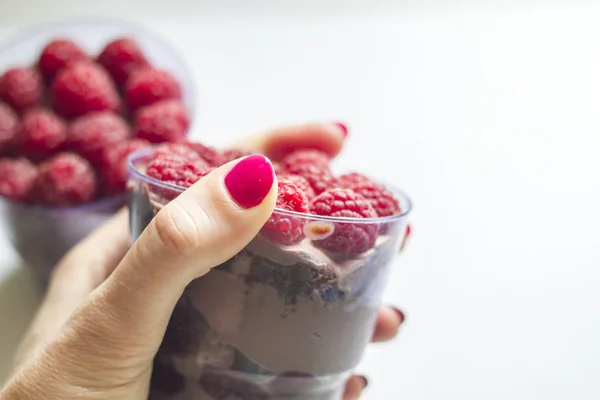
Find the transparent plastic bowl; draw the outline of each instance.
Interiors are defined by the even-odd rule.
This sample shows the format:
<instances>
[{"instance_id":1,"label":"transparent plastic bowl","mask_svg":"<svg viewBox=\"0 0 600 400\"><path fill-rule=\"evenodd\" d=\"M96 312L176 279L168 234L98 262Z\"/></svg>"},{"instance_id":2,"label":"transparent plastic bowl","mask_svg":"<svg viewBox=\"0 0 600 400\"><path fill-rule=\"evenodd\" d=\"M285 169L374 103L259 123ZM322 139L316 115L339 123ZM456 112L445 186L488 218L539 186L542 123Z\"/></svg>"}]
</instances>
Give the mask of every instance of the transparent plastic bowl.
<instances>
[{"instance_id":1,"label":"transparent plastic bowl","mask_svg":"<svg viewBox=\"0 0 600 400\"><path fill-rule=\"evenodd\" d=\"M370 219L347 219L316 216L275 209L274 215L293 218L302 225L306 237L299 243L284 247L270 241L261 233L236 256L194 281L186 288L173 313L163 342L155 359L150 400L278 399L305 400L341 400L345 382L359 362L372 335L381 300L392 262L406 233L406 217L411 209L410 201L403 193L395 191L404 212L398 216ZM142 172L153 151L147 148L130 157L128 188L132 238L136 239L161 207L181 193L182 189L150 178ZM320 249L318 241L335 239L336 233L346 229L368 229L379 232L374 247L360 253L332 254Z\"/></svg>"},{"instance_id":2,"label":"transparent plastic bowl","mask_svg":"<svg viewBox=\"0 0 600 400\"><path fill-rule=\"evenodd\" d=\"M0 214L2 223L9 240L28 267L32 268L42 284L46 283L54 266L58 263L65 253L93 230L109 218L125 204L125 194L74 207L56 209L17 203L0 197Z\"/></svg>"},{"instance_id":3,"label":"transparent plastic bowl","mask_svg":"<svg viewBox=\"0 0 600 400\"><path fill-rule=\"evenodd\" d=\"M46 23L27 30L5 42L0 48L0 73L13 66L21 66L34 65L43 47L51 40L58 38L71 38L90 54L97 55L108 42L114 39L125 36L134 38L139 44L149 60L156 67L170 71L179 81L182 88L184 101L188 109L192 122L194 117L195 91L192 76L185 63L177 51L161 38L143 27L125 21L101 18L77 18ZM35 273L45 282L53 267L68 250L108 218L125 203L123 195L75 207L59 209L39 207L15 203L0 196L0 206L2 222L10 241L28 266L32 267Z\"/></svg>"}]
</instances>

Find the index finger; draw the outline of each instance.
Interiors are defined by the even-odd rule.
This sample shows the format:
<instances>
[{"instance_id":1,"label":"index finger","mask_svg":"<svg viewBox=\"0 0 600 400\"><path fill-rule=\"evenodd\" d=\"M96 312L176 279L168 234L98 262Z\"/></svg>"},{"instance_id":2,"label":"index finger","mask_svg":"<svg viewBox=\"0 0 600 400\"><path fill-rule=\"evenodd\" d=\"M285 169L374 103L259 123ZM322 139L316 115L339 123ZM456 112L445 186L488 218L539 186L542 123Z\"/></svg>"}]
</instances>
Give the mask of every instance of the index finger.
<instances>
[{"instance_id":1,"label":"index finger","mask_svg":"<svg viewBox=\"0 0 600 400\"><path fill-rule=\"evenodd\" d=\"M286 155L296 150L305 149L314 149L322 151L334 158L341 150L343 146L344 140L348 133L348 128L342 123L336 122L334 123L317 123L297 125L278 128L245 138L237 142L234 147L254 150L264 154L274 161L278 161Z\"/></svg>"}]
</instances>

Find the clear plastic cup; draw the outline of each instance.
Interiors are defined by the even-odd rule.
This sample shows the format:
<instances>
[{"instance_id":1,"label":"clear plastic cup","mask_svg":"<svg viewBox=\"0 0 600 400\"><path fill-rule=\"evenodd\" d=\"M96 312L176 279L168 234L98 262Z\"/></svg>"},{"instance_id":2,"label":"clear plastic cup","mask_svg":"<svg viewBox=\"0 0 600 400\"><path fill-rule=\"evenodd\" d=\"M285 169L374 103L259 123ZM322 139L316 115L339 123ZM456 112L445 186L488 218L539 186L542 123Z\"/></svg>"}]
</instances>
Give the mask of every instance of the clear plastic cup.
<instances>
[{"instance_id":1,"label":"clear plastic cup","mask_svg":"<svg viewBox=\"0 0 600 400\"><path fill-rule=\"evenodd\" d=\"M42 284L46 283L54 266L58 263L65 253L93 230L104 222L120 208L125 205L125 195L121 195L74 207L53 209L14 202L0 197L0 217L9 240L28 267L32 268L36 276Z\"/></svg>"},{"instance_id":2,"label":"clear plastic cup","mask_svg":"<svg viewBox=\"0 0 600 400\"><path fill-rule=\"evenodd\" d=\"M340 400L346 381L360 360L372 335L381 299L392 263L406 232L406 217L411 209L409 198L395 190L403 211L403 215L372 219L342 219L275 210L274 214L291 218L302 224L306 236L300 243L289 246L278 245L260 234L236 256L189 284L175 308L160 349L155 359L150 400L215 400L229 399L262 400L286 399L299 400ZM183 189L151 179L143 173L145 165L152 155L152 149L138 152L130 158L128 187L132 239L137 238L161 207L180 193ZM338 231L357 228L379 231L375 247L358 254L331 254L321 250L318 241L332 239Z\"/></svg>"},{"instance_id":3,"label":"clear plastic cup","mask_svg":"<svg viewBox=\"0 0 600 400\"><path fill-rule=\"evenodd\" d=\"M190 112L190 118L193 124L195 93L192 75L178 52L169 44L150 31L135 24L119 20L93 17L95 18L73 18L42 24L25 31L5 42L0 48L0 73L13 66L25 66L35 64L43 47L51 40L59 38L71 38L90 54L98 54L109 41L121 37L132 37L137 41L151 63L156 67L170 71L179 81L182 88L184 101ZM59 209L39 207L15 203L0 196L0 217L10 241L25 262L43 282L48 278L52 268L70 248L112 215L121 206L125 204L125 194L79 206Z\"/></svg>"}]
</instances>

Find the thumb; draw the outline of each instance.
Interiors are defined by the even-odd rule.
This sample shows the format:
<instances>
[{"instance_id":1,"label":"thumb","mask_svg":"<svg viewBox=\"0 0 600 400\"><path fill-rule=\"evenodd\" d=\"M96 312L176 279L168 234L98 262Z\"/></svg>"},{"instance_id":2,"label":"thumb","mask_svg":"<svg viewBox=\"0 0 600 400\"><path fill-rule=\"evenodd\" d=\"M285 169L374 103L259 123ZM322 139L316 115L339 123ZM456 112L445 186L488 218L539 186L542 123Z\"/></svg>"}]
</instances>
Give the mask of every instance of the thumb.
<instances>
[{"instance_id":1,"label":"thumb","mask_svg":"<svg viewBox=\"0 0 600 400\"><path fill-rule=\"evenodd\" d=\"M244 248L256 235L271 215L276 202L277 190L273 168L269 160L259 154L226 164L200 180L160 210L145 229L108 280L94 292L70 323L71 336L78 339L69 347L72 352L80 345L85 358L94 363L99 359L106 360L109 364L101 365L96 364L95 368L107 367L111 363L106 357L118 358L121 366L129 362L146 369L162 340L171 314L184 289L192 280L205 274L212 268L226 261Z\"/></svg>"}]
</instances>

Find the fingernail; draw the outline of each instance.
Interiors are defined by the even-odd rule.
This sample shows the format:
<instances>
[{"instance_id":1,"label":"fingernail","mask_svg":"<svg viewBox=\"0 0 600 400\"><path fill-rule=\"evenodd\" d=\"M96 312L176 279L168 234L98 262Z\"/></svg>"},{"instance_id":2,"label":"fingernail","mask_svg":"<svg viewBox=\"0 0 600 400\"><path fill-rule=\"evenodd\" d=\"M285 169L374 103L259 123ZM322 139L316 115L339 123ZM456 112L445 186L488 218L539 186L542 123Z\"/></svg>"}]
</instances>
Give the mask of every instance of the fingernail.
<instances>
[{"instance_id":1,"label":"fingernail","mask_svg":"<svg viewBox=\"0 0 600 400\"><path fill-rule=\"evenodd\" d=\"M341 131L345 139L348 135L348 129L346 125L344 123L340 122L337 122L333 124L340 128Z\"/></svg>"},{"instance_id":2,"label":"fingernail","mask_svg":"<svg viewBox=\"0 0 600 400\"><path fill-rule=\"evenodd\" d=\"M400 246L399 251L400 252L402 252L404 249L411 233L411 225L409 224L407 224L405 235L405 236Z\"/></svg>"},{"instance_id":3,"label":"fingernail","mask_svg":"<svg viewBox=\"0 0 600 400\"><path fill-rule=\"evenodd\" d=\"M368 385L368 379L364 376L359 376L359 377L363 382L363 389L365 389Z\"/></svg>"},{"instance_id":4,"label":"fingernail","mask_svg":"<svg viewBox=\"0 0 600 400\"><path fill-rule=\"evenodd\" d=\"M394 312L398 315L400 322L401 325L405 320L405 315L400 309L393 307L391 307Z\"/></svg>"},{"instance_id":5,"label":"fingernail","mask_svg":"<svg viewBox=\"0 0 600 400\"><path fill-rule=\"evenodd\" d=\"M225 186L231 197L239 206L246 209L254 207L260 204L270 191L274 181L274 171L271 162L265 157L261 155L252 155L243 159L235 165L225 177L224 180Z\"/></svg>"}]
</instances>

